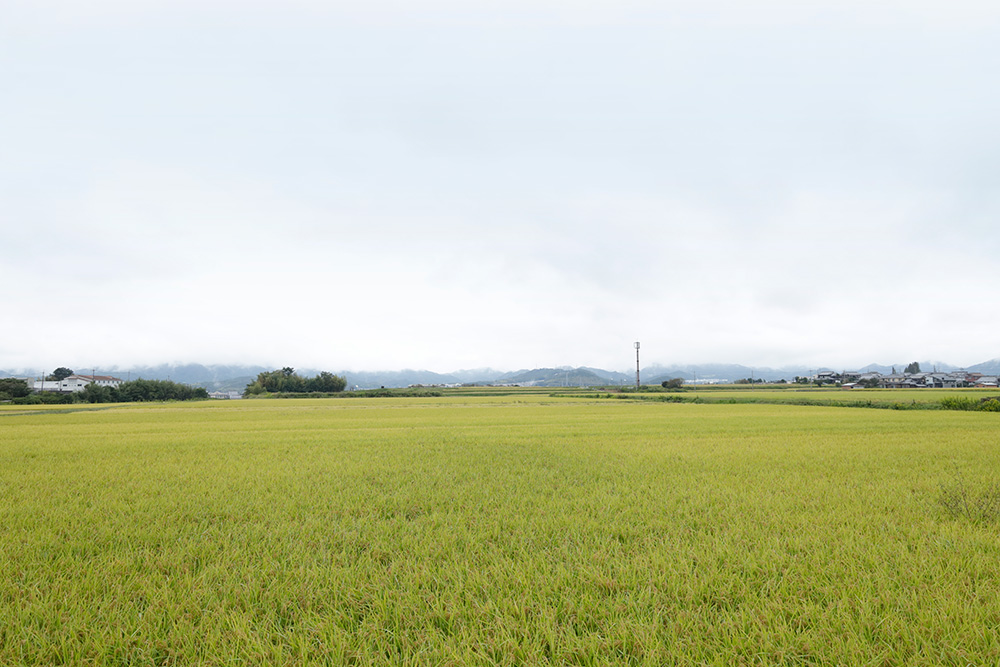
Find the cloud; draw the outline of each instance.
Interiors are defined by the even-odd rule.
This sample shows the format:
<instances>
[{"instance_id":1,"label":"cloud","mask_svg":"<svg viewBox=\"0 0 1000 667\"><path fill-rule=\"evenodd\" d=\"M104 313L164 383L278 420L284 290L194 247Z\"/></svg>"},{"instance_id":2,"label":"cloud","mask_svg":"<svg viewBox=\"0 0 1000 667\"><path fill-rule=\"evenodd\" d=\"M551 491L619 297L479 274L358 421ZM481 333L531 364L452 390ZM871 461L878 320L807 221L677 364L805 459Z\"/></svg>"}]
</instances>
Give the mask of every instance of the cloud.
<instances>
[{"instance_id":1,"label":"cloud","mask_svg":"<svg viewBox=\"0 0 1000 667\"><path fill-rule=\"evenodd\" d=\"M22 286L5 303L8 317L26 322L72 321L73 337L43 326L0 355L0 367L61 359L113 365L171 360L252 362L343 368L559 365L627 366L632 340L641 339L652 360L860 364L894 354L969 363L996 356L987 333L998 323L988 309L999 241L994 223L1000 204L991 180L998 154L995 8L975 3L798 3L674 2L320 3L56 2L14 3L0 33L0 82L13 102L0 110L0 220L6 232L0 278Z\"/></svg>"}]
</instances>

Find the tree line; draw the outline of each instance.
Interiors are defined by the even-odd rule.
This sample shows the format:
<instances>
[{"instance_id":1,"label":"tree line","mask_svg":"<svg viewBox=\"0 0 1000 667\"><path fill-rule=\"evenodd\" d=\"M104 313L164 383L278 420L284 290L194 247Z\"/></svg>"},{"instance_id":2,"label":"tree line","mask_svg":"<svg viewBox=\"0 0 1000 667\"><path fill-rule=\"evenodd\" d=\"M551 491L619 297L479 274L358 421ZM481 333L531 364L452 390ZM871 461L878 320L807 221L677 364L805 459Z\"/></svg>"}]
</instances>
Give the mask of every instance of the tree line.
<instances>
[{"instance_id":1,"label":"tree line","mask_svg":"<svg viewBox=\"0 0 1000 667\"><path fill-rule=\"evenodd\" d=\"M55 392L45 391L33 392L24 380L10 378L0 379L0 400L8 400L16 404L54 404L143 402L196 400L209 398L207 390L170 381L140 379L121 383L118 387L106 386L90 383L79 392Z\"/></svg>"},{"instance_id":2,"label":"tree line","mask_svg":"<svg viewBox=\"0 0 1000 667\"><path fill-rule=\"evenodd\" d=\"M286 367L278 370L259 373L256 380L247 385L243 396L253 396L266 394L317 393L338 393L344 390L347 384L346 378L324 371L314 377L308 378L302 376L295 372L294 368Z\"/></svg>"}]
</instances>

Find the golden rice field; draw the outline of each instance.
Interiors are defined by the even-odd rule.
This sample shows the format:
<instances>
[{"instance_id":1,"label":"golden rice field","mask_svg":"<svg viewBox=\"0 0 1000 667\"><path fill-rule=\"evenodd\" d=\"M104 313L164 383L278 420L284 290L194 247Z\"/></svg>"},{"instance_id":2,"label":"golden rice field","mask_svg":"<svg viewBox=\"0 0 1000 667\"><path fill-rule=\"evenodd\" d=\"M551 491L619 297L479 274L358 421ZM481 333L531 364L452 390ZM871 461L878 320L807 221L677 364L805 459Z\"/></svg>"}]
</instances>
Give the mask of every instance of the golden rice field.
<instances>
[{"instance_id":1,"label":"golden rice field","mask_svg":"<svg viewBox=\"0 0 1000 667\"><path fill-rule=\"evenodd\" d=\"M988 490L1000 473L1000 416L996 413L858 409L788 405L667 403L546 396L538 392L397 399L251 400L85 408L0 406L0 665L995 665L1000 663L1000 523L949 511L939 500L947 489Z\"/></svg>"}]
</instances>

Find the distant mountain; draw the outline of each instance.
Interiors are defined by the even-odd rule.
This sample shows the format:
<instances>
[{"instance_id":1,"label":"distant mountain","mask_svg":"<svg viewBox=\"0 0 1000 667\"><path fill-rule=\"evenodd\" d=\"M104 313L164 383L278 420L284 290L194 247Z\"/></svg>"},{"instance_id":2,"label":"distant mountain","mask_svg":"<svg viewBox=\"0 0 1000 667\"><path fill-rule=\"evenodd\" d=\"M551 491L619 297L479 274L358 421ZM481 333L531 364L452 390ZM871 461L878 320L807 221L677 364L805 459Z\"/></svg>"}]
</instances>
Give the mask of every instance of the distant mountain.
<instances>
[{"instance_id":1,"label":"distant mountain","mask_svg":"<svg viewBox=\"0 0 1000 667\"><path fill-rule=\"evenodd\" d=\"M34 369L22 369L6 370L0 369L0 378L37 378L42 377L43 373Z\"/></svg>"},{"instance_id":2,"label":"distant mountain","mask_svg":"<svg viewBox=\"0 0 1000 667\"><path fill-rule=\"evenodd\" d=\"M459 370L446 374L452 377L463 383L490 383L505 374L505 372L490 368L478 368L480 369Z\"/></svg>"},{"instance_id":3,"label":"distant mountain","mask_svg":"<svg viewBox=\"0 0 1000 667\"><path fill-rule=\"evenodd\" d=\"M412 370L408 369L400 371L384 371L368 372L342 371L335 373L346 378L348 389L367 389L383 387L407 387L411 385L430 385L459 384L463 381L451 374L441 374L425 370Z\"/></svg>"},{"instance_id":4,"label":"distant mountain","mask_svg":"<svg viewBox=\"0 0 1000 667\"><path fill-rule=\"evenodd\" d=\"M779 369L764 367L752 367L736 364L700 364L688 366L651 366L641 371L641 380L643 384L659 384L666 380L681 377L687 382L713 382L726 383L750 377L762 379L766 381L786 380L790 381L797 376L805 376L818 370L802 367L786 367Z\"/></svg>"},{"instance_id":5,"label":"distant mountain","mask_svg":"<svg viewBox=\"0 0 1000 667\"><path fill-rule=\"evenodd\" d=\"M609 384L622 384L632 382L634 382L634 374L623 373L615 371L611 371L590 367L581 367L580 370L588 371L604 379Z\"/></svg>"},{"instance_id":6,"label":"distant mountain","mask_svg":"<svg viewBox=\"0 0 1000 667\"><path fill-rule=\"evenodd\" d=\"M891 374L893 366L887 366L873 363L857 369L862 372L877 372L884 375ZM901 372L905 367L905 363L901 366L897 366L896 369Z\"/></svg>"},{"instance_id":7,"label":"distant mountain","mask_svg":"<svg viewBox=\"0 0 1000 667\"><path fill-rule=\"evenodd\" d=\"M889 365L870 364L859 369L840 369L843 370L859 370L863 372L878 372L884 375L891 374L893 368L901 374L911 361ZM942 372L946 372L956 370L960 368L940 361L919 361L919 365L922 372L930 372L936 370ZM964 370L974 370L971 367Z\"/></svg>"},{"instance_id":8,"label":"distant mountain","mask_svg":"<svg viewBox=\"0 0 1000 667\"><path fill-rule=\"evenodd\" d=\"M608 379L590 370L582 368L540 368L542 369L523 370L501 376L495 382L506 384L515 384L523 386L541 386L554 387L565 386L569 387L586 386L598 386L608 384Z\"/></svg>"},{"instance_id":9,"label":"distant mountain","mask_svg":"<svg viewBox=\"0 0 1000 667\"><path fill-rule=\"evenodd\" d=\"M207 384L230 380L249 376L255 378L260 373L275 369L259 366L223 365L215 365L207 366L199 364L188 364L182 365L162 364L157 366L141 366L124 369L115 369L114 374L123 379L130 379L169 380L181 383L203 386Z\"/></svg>"},{"instance_id":10,"label":"distant mountain","mask_svg":"<svg viewBox=\"0 0 1000 667\"><path fill-rule=\"evenodd\" d=\"M243 376L224 380L220 380L192 383L196 386L200 386L211 392L223 392L236 391L242 393L245 388L256 379L256 376Z\"/></svg>"},{"instance_id":11,"label":"distant mountain","mask_svg":"<svg viewBox=\"0 0 1000 667\"><path fill-rule=\"evenodd\" d=\"M1000 374L1000 358L994 359L971 366L965 369L972 372L977 372L989 375L996 375Z\"/></svg>"}]
</instances>

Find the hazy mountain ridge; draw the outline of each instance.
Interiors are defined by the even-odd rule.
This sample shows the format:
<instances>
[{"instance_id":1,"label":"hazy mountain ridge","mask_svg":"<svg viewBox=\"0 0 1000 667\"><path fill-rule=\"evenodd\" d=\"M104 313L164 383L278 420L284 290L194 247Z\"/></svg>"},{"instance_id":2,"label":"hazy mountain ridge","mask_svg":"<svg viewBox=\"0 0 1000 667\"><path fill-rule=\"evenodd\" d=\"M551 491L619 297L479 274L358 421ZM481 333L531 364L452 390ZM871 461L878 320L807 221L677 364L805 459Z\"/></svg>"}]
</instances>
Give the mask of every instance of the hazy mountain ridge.
<instances>
[{"instance_id":1,"label":"hazy mountain ridge","mask_svg":"<svg viewBox=\"0 0 1000 667\"><path fill-rule=\"evenodd\" d=\"M964 369L973 372L978 372L989 375L1000 375L1000 357L968 367L969 368Z\"/></svg>"},{"instance_id":2,"label":"hazy mountain ridge","mask_svg":"<svg viewBox=\"0 0 1000 667\"><path fill-rule=\"evenodd\" d=\"M506 372L491 368L465 369L447 373L410 369L387 371L332 371L347 378L348 388L406 387L412 385L479 384L515 384L537 386L577 386L630 385L635 383L635 370L613 371L598 368L565 366L549 368L522 369ZM852 370L888 374L894 369L901 373L909 362L888 365L875 363L852 368L790 366L781 368L755 367L738 364L698 364L650 365L640 370L642 384L654 385L677 376L688 382L730 382L752 376L766 381L791 380L798 376L807 376L823 370L837 371ZM81 374L114 375L124 380L139 379L167 380L204 387L212 391L240 391L260 373L275 369L258 365L159 364L154 366L95 368L71 367ZM999 357L960 369L989 375L1000 374ZM0 377L38 377L50 372L36 369L0 370ZM960 370L957 366L938 361L920 361L922 371L943 371ZM315 376L320 370L298 367L297 372L305 376Z\"/></svg>"},{"instance_id":3,"label":"hazy mountain ridge","mask_svg":"<svg viewBox=\"0 0 1000 667\"><path fill-rule=\"evenodd\" d=\"M423 385L456 384L462 381L452 375L423 370L404 369L399 371L377 371L373 372L359 371L340 371L335 373L346 378L348 389L356 388L365 389L384 387L405 387L418 384Z\"/></svg>"},{"instance_id":4,"label":"hazy mountain ridge","mask_svg":"<svg viewBox=\"0 0 1000 667\"><path fill-rule=\"evenodd\" d=\"M526 386L586 386L607 384L607 379L587 369L581 368L572 369L554 368L543 368L523 371L502 376L496 382L506 384L516 384Z\"/></svg>"},{"instance_id":5,"label":"hazy mountain ridge","mask_svg":"<svg viewBox=\"0 0 1000 667\"><path fill-rule=\"evenodd\" d=\"M739 379L754 377L767 381L791 380L795 377L815 373L817 369L810 369L803 367L786 367L778 369L766 367L752 367L739 364L700 364L692 365L651 366L641 371L641 379L644 384L659 384L663 381L679 377L689 382L732 382ZM631 382L635 382L633 373Z\"/></svg>"}]
</instances>

